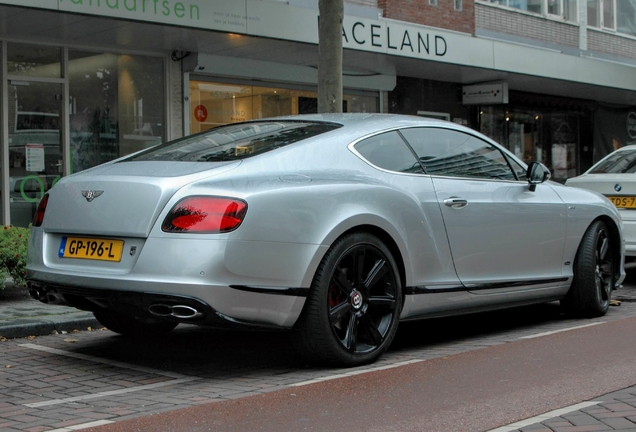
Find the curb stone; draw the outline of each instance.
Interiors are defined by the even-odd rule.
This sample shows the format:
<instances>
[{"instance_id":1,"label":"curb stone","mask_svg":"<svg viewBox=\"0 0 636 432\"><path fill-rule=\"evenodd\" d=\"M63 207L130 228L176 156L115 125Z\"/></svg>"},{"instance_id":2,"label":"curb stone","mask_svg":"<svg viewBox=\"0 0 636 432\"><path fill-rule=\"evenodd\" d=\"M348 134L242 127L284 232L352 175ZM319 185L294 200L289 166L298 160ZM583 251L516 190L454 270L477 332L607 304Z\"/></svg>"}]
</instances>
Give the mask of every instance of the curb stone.
<instances>
[{"instance_id":1,"label":"curb stone","mask_svg":"<svg viewBox=\"0 0 636 432\"><path fill-rule=\"evenodd\" d=\"M89 327L96 328L104 327L88 312L78 312L61 315L56 315L34 318L26 318L9 321L0 321L0 337L8 338L22 338L30 336L42 336L51 334L55 331L60 332L70 332L74 330L85 330Z\"/></svg>"}]
</instances>

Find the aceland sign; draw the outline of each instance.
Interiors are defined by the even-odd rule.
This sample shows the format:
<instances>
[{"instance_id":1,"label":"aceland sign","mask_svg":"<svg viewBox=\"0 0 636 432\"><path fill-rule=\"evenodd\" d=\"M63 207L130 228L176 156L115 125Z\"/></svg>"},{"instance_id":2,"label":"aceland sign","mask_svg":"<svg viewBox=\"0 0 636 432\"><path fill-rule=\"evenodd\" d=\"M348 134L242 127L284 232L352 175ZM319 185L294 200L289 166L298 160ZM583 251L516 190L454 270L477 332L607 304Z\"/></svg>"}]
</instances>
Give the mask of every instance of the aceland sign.
<instances>
[{"instance_id":1,"label":"aceland sign","mask_svg":"<svg viewBox=\"0 0 636 432\"><path fill-rule=\"evenodd\" d=\"M377 21L368 22L358 19L354 21L346 18L344 24L349 26L343 26L343 43L345 47L355 47L371 49L376 48L386 52L405 52L412 54L444 56L448 50L448 43L444 37L430 32L424 28L420 29L408 28L398 24L394 25L384 25Z\"/></svg>"},{"instance_id":2,"label":"aceland sign","mask_svg":"<svg viewBox=\"0 0 636 432\"><path fill-rule=\"evenodd\" d=\"M264 2L260 0L237 0L233 1L219 0L0 0L0 4L26 6L107 17L219 31L318 44L318 10L294 6L278 2ZM476 62L474 66L485 67L492 65L491 52L485 42L469 35L381 18L365 18L346 15L343 22L342 36L344 48L462 64L467 60Z\"/></svg>"}]
</instances>

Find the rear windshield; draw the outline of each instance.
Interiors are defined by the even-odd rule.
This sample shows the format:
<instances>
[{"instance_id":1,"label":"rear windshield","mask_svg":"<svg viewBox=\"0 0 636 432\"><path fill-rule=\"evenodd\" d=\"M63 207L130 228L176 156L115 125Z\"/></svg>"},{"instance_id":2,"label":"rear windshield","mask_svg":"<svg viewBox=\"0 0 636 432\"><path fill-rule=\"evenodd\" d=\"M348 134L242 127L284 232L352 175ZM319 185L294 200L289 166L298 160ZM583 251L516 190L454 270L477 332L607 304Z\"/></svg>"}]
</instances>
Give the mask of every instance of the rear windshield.
<instances>
[{"instance_id":1,"label":"rear windshield","mask_svg":"<svg viewBox=\"0 0 636 432\"><path fill-rule=\"evenodd\" d=\"M636 151L621 151L613 154L596 166L590 173L596 174L611 173L632 173L636 172Z\"/></svg>"},{"instance_id":2,"label":"rear windshield","mask_svg":"<svg viewBox=\"0 0 636 432\"><path fill-rule=\"evenodd\" d=\"M332 123L293 121L271 121L269 122L243 123L218 127L203 133L190 136L175 141L171 141L130 157L125 161L168 161L211 162L239 160L267 152L335 129L342 125Z\"/></svg>"}]
</instances>

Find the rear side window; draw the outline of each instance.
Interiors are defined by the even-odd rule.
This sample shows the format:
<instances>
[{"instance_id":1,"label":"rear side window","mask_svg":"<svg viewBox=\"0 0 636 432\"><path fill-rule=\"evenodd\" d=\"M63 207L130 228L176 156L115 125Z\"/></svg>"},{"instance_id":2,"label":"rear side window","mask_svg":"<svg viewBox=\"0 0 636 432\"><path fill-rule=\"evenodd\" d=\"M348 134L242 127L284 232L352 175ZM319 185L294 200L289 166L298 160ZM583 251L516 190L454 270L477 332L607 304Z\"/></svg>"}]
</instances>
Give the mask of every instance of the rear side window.
<instances>
[{"instance_id":1,"label":"rear side window","mask_svg":"<svg viewBox=\"0 0 636 432\"><path fill-rule=\"evenodd\" d=\"M391 171L409 173L423 173L422 167L413 153L397 132L393 131L373 136L356 143L355 148L365 159L375 166Z\"/></svg>"},{"instance_id":2,"label":"rear side window","mask_svg":"<svg viewBox=\"0 0 636 432\"><path fill-rule=\"evenodd\" d=\"M506 156L494 145L468 134L453 130L437 128L411 128L401 130L401 132L417 154L427 174L460 177L491 179L517 180L518 176L513 171ZM517 169L522 170L519 165Z\"/></svg>"},{"instance_id":3,"label":"rear side window","mask_svg":"<svg viewBox=\"0 0 636 432\"><path fill-rule=\"evenodd\" d=\"M169 161L212 162L240 160L270 151L338 128L342 125L331 123L313 122L274 121L268 122L244 123L219 127L203 133L190 136L163 144L125 159L127 161Z\"/></svg>"}]
</instances>

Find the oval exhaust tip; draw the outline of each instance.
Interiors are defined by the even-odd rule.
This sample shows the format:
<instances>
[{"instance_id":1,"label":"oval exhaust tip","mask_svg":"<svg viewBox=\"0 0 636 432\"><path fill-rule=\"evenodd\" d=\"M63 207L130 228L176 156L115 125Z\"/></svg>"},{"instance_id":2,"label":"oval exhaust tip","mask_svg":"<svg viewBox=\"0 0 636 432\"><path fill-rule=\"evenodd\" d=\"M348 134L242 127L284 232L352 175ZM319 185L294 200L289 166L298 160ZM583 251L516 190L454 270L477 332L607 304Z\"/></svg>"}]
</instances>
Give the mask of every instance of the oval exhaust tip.
<instances>
[{"instance_id":1,"label":"oval exhaust tip","mask_svg":"<svg viewBox=\"0 0 636 432\"><path fill-rule=\"evenodd\" d=\"M166 318L169 317L185 320L190 320L199 318L203 317L203 313L200 312L196 309L190 306L184 305L176 305L154 304L148 308L149 312L153 315Z\"/></svg>"}]
</instances>

